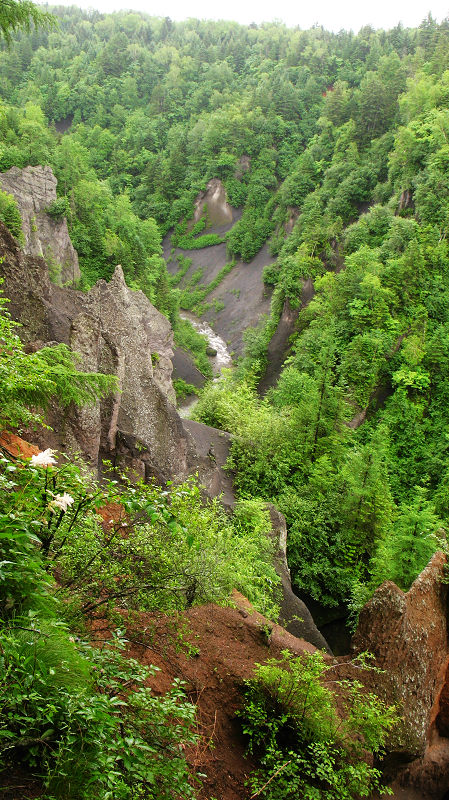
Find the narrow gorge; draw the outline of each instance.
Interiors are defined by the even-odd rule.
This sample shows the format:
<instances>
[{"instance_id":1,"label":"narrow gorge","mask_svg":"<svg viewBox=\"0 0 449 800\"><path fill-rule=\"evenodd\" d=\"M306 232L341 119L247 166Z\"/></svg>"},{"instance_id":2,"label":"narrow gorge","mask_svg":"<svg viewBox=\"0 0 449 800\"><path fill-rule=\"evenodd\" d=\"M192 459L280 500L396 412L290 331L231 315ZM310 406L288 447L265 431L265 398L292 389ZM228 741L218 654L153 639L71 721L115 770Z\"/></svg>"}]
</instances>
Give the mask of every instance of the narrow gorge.
<instances>
[{"instance_id":1,"label":"narrow gorge","mask_svg":"<svg viewBox=\"0 0 449 800\"><path fill-rule=\"evenodd\" d=\"M172 19L129 10L111 13L60 6L46 10L24 0L0 4L0 793L4 800L373 800L446 800L449 796L449 413L449 22L426 15L417 26L334 31L297 24Z\"/></svg>"}]
</instances>

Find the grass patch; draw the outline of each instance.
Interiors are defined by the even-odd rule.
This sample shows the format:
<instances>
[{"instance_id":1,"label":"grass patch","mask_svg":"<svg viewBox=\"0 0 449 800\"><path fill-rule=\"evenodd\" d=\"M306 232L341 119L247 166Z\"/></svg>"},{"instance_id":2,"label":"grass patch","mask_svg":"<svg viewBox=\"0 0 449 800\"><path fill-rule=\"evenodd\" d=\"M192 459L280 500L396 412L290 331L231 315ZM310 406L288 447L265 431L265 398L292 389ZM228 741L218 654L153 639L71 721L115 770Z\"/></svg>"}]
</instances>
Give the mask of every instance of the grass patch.
<instances>
[{"instance_id":1,"label":"grass patch","mask_svg":"<svg viewBox=\"0 0 449 800\"><path fill-rule=\"evenodd\" d=\"M202 302L224 279L232 270L235 266L236 262L234 260L225 265L208 285L200 285L194 289L187 287L180 292L180 305L182 309L195 311L196 312Z\"/></svg>"},{"instance_id":2,"label":"grass patch","mask_svg":"<svg viewBox=\"0 0 449 800\"><path fill-rule=\"evenodd\" d=\"M177 378L173 380L173 385L176 393L176 397L178 402L182 402L187 397L192 394L198 395L198 388L192 384L185 381L181 378Z\"/></svg>"},{"instance_id":3,"label":"grass patch","mask_svg":"<svg viewBox=\"0 0 449 800\"><path fill-rule=\"evenodd\" d=\"M174 275L170 276L169 280L171 287L177 286L188 271L192 263L192 259L188 258L181 254L176 257L179 265L179 271Z\"/></svg>"}]
</instances>

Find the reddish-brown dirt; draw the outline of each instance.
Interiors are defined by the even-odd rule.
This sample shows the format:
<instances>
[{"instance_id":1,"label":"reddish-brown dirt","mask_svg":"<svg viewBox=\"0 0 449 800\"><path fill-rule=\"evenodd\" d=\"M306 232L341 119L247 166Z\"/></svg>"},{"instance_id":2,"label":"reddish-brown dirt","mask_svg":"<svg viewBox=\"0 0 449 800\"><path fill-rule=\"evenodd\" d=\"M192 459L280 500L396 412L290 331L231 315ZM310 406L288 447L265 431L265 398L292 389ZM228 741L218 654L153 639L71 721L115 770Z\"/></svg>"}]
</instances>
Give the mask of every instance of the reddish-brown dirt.
<instances>
[{"instance_id":1,"label":"reddish-brown dirt","mask_svg":"<svg viewBox=\"0 0 449 800\"><path fill-rule=\"evenodd\" d=\"M0 431L0 448L2 449L14 457L29 458L33 455L36 455L40 452L38 447L29 443L15 434L8 431Z\"/></svg>"},{"instance_id":2,"label":"reddish-brown dirt","mask_svg":"<svg viewBox=\"0 0 449 800\"><path fill-rule=\"evenodd\" d=\"M0 774L0 796L2 800L38 800L41 796L43 788L41 782L29 775L28 771L17 769L5 771Z\"/></svg>"},{"instance_id":3,"label":"reddish-brown dirt","mask_svg":"<svg viewBox=\"0 0 449 800\"><path fill-rule=\"evenodd\" d=\"M245 755L245 745L236 713L242 702L241 689L244 681L253 675L255 663L265 663L270 658L279 657L282 650L288 649L298 654L316 650L311 645L292 636L281 627L270 622L253 610L247 600L235 592L234 597L237 608L221 607L211 604L191 609L174 617L152 614L141 614L129 626L130 654L142 663L151 664L160 668L150 683L156 693L166 693L174 678L183 679L188 698L197 705L197 721L200 738L198 745L187 754L193 770L203 774L202 787L198 792L198 800L248 800L251 793L246 784L255 762Z\"/></svg>"}]
</instances>

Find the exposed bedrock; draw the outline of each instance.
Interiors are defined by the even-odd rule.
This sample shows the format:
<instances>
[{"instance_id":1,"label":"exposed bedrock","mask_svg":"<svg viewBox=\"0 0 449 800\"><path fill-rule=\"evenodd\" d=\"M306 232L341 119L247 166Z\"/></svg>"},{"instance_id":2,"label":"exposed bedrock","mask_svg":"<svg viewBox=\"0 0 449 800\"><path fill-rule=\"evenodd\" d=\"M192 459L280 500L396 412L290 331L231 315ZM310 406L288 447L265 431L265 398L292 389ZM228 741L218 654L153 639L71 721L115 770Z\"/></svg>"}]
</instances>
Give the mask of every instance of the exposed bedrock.
<instances>
[{"instance_id":1,"label":"exposed bedrock","mask_svg":"<svg viewBox=\"0 0 449 800\"><path fill-rule=\"evenodd\" d=\"M208 182L207 186L205 191L200 193L195 203L194 217L191 227L205 215L208 222L210 231L214 228L225 226L229 226L234 220L234 210L227 201L225 187L219 179L215 178Z\"/></svg>"},{"instance_id":2,"label":"exposed bedrock","mask_svg":"<svg viewBox=\"0 0 449 800\"><path fill-rule=\"evenodd\" d=\"M76 290L55 286L50 281L44 259L25 255L7 229L0 223L0 253L5 257L0 269L12 317L21 323L20 335L29 349L35 350L47 343L63 342L80 354L82 368L88 371L98 371L117 376L120 391L89 408L73 409L63 415L55 406L50 412L49 421L55 431L40 431L41 443L67 451L80 451L94 470L101 469L102 459L107 458L124 467L129 467L140 477L154 476L161 481L171 479L180 480L193 473L196 454L195 437L186 430L173 404L174 393L171 381L172 329L167 319L155 309L142 292L131 291L126 285L121 267L117 267L111 282L99 281L86 295ZM221 469L211 459L202 461L201 476L208 487L221 484L214 474Z\"/></svg>"},{"instance_id":3,"label":"exposed bedrock","mask_svg":"<svg viewBox=\"0 0 449 800\"><path fill-rule=\"evenodd\" d=\"M56 220L46 212L57 198L56 191L57 180L49 166L29 166L22 169L13 166L8 172L0 173L0 188L13 196L17 203L22 219L22 227L25 241L24 254L44 257L51 268L53 281L63 284L73 284L80 279L80 273L77 253L71 242L65 217Z\"/></svg>"},{"instance_id":4,"label":"exposed bedrock","mask_svg":"<svg viewBox=\"0 0 449 800\"><path fill-rule=\"evenodd\" d=\"M256 326L262 315L269 314L272 290L263 284L263 271L266 266L273 263L274 259L269 252L266 244L248 264L238 260L232 269L223 279L204 299L204 303L210 304L203 317L226 342L232 355L241 355L243 351L243 333L246 328ZM191 266L181 280L180 286L185 288L198 270L202 271L198 284L206 286L210 285L220 271L230 260L227 254L226 242L196 250L172 249L170 233L164 239L164 254L169 272L175 275L179 268L177 257L181 255L192 260ZM199 194L195 203L195 212L193 223L197 221L207 212L208 227L202 233L216 233L223 236L241 216L241 210L233 208L227 203L225 188L219 179L215 178L208 183L205 191ZM249 167L249 158L243 157L238 167L245 172Z\"/></svg>"},{"instance_id":5,"label":"exposed bedrock","mask_svg":"<svg viewBox=\"0 0 449 800\"><path fill-rule=\"evenodd\" d=\"M396 783L398 787L419 790L426 797L439 799L449 788L449 655L447 622L448 618L448 586L446 582L446 556L438 551L407 593L403 593L393 582L386 582L376 590L373 597L363 609L353 643L355 652L368 651L374 654L376 664L383 672L375 675L375 685L389 703L397 703L404 721L392 736L388 746L393 774L401 762L412 762L401 771Z\"/></svg>"},{"instance_id":6,"label":"exposed bedrock","mask_svg":"<svg viewBox=\"0 0 449 800\"><path fill-rule=\"evenodd\" d=\"M329 646L315 624L311 614L304 602L295 595L292 589L290 572L287 561L287 528L285 518L273 505L268 504L272 528L271 534L277 548L275 559L275 565L276 571L281 579L282 590L279 623L285 627L288 632L299 638L305 639L319 649L323 649L327 652L331 653Z\"/></svg>"}]
</instances>

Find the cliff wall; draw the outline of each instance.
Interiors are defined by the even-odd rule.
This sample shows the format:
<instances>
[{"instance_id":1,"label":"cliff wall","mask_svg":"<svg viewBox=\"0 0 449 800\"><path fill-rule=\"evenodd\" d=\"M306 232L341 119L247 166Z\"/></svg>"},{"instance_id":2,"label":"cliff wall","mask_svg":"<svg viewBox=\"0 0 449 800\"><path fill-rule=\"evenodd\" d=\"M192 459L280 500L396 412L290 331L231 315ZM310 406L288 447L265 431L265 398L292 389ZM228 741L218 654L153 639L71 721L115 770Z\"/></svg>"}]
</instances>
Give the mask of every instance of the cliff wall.
<instances>
[{"instance_id":1,"label":"cliff wall","mask_svg":"<svg viewBox=\"0 0 449 800\"><path fill-rule=\"evenodd\" d=\"M22 219L22 227L25 241L24 254L44 257L51 268L52 278L55 282L73 285L80 279L80 273L77 254L70 239L66 218L54 219L46 211L56 199L56 190L57 180L49 166L29 166L23 169L13 167L6 172L0 174L0 188L13 196L17 203Z\"/></svg>"},{"instance_id":2,"label":"cliff wall","mask_svg":"<svg viewBox=\"0 0 449 800\"><path fill-rule=\"evenodd\" d=\"M101 473L103 459L112 460L117 466L130 468L136 476L143 478L156 477L159 481L180 480L197 471L208 493L214 496L224 490L232 503L232 484L215 461L207 456L208 449L203 440L211 437L206 426L193 427L192 432L185 427L173 404L175 397L171 381L173 344L171 324L149 301L143 293L130 290L126 285L122 269L118 266L110 283L100 281L87 293L54 285L50 280L46 263L42 258L25 254L7 229L0 222L0 253L4 258L0 268L4 293L10 299L9 310L13 318L21 324L20 335L29 351L50 343L63 342L80 355L80 367L87 371L96 371L117 375L120 391L91 408L73 409L63 415L55 404L48 417L54 432L43 430L33 436L37 443L66 451L81 452L92 468ZM225 436L223 446L226 451L229 445ZM195 441L201 435L200 447Z\"/></svg>"}]
</instances>

